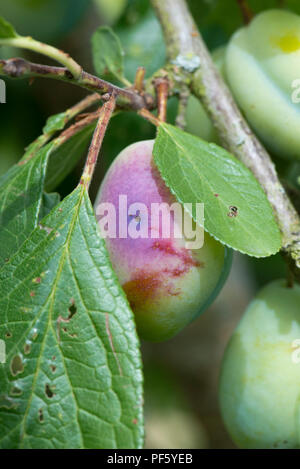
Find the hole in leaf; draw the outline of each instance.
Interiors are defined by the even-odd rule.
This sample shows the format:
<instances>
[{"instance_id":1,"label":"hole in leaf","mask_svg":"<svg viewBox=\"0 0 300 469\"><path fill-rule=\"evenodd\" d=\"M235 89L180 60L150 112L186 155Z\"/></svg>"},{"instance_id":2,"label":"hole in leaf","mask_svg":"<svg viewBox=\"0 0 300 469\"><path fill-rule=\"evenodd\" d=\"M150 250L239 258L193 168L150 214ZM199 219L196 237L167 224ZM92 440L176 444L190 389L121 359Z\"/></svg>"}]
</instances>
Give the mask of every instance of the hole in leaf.
<instances>
[{"instance_id":1,"label":"hole in leaf","mask_svg":"<svg viewBox=\"0 0 300 469\"><path fill-rule=\"evenodd\" d=\"M51 399L52 397L53 399L54 394L49 384L47 383L45 386L45 392L47 397Z\"/></svg>"},{"instance_id":2,"label":"hole in leaf","mask_svg":"<svg viewBox=\"0 0 300 469\"><path fill-rule=\"evenodd\" d=\"M39 420L41 423L44 422L44 418L43 409L39 409L38 412L38 416Z\"/></svg>"},{"instance_id":3,"label":"hole in leaf","mask_svg":"<svg viewBox=\"0 0 300 469\"><path fill-rule=\"evenodd\" d=\"M233 217L237 217L238 215L238 208L235 206L230 206L229 209L229 211L227 215L232 218Z\"/></svg>"},{"instance_id":4,"label":"hole in leaf","mask_svg":"<svg viewBox=\"0 0 300 469\"><path fill-rule=\"evenodd\" d=\"M72 304L71 305L68 309L69 313L70 313L68 319L69 320L76 314L77 310L77 308L75 304L74 300L72 300Z\"/></svg>"},{"instance_id":5,"label":"hole in leaf","mask_svg":"<svg viewBox=\"0 0 300 469\"><path fill-rule=\"evenodd\" d=\"M24 366L21 358L19 355L15 355L12 359L10 365L10 369L13 376L15 376L22 373L24 370Z\"/></svg>"}]
</instances>

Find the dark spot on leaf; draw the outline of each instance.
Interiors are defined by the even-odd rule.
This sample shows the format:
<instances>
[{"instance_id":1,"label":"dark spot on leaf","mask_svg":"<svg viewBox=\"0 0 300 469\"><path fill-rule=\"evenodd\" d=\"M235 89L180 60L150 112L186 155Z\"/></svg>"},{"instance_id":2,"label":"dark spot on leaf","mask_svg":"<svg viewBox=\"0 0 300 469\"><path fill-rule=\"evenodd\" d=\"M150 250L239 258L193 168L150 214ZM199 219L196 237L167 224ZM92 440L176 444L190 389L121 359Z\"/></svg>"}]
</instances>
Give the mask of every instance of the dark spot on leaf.
<instances>
[{"instance_id":1,"label":"dark spot on leaf","mask_svg":"<svg viewBox=\"0 0 300 469\"><path fill-rule=\"evenodd\" d=\"M12 409L18 407L18 404L14 402L14 400L13 399L9 397L4 395L0 395L0 408Z\"/></svg>"},{"instance_id":2,"label":"dark spot on leaf","mask_svg":"<svg viewBox=\"0 0 300 469\"><path fill-rule=\"evenodd\" d=\"M237 217L238 215L238 208L235 206L230 206L229 209L229 211L227 215L232 218L233 217Z\"/></svg>"},{"instance_id":3,"label":"dark spot on leaf","mask_svg":"<svg viewBox=\"0 0 300 469\"><path fill-rule=\"evenodd\" d=\"M38 416L39 420L41 423L45 421L44 420L43 409L39 409L38 412Z\"/></svg>"},{"instance_id":4,"label":"dark spot on leaf","mask_svg":"<svg viewBox=\"0 0 300 469\"><path fill-rule=\"evenodd\" d=\"M56 370L56 366L54 365L50 365L51 370L54 374Z\"/></svg>"},{"instance_id":5,"label":"dark spot on leaf","mask_svg":"<svg viewBox=\"0 0 300 469\"><path fill-rule=\"evenodd\" d=\"M41 277L37 277L33 279L32 282L37 284L41 283Z\"/></svg>"},{"instance_id":6,"label":"dark spot on leaf","mask_svg":"<svg viewBox=\"0 0 300 469\"><path fill-rule=\"evenodd\" d=\"M7 331L7 333L5 335L6 338L8 339L12 337L12 333L9 331Z\"/></svg>"},{"instance_id":7,"label":"dark spot on leaf","mask_svg":"<svg viewBox=\"0 0 300 469\"><path fill-rule=\"evenodd\" d=\"M22 395L22 390L16 386L13 386L10 392L11 395L14 396L18 396Z\"/></svg>"},{"instance_id":8,"label":"dark spot on leaf","mask_svg":"<svg viewBox=\"0 0 300 469\"><path fill-rule=\"evenodd\" d=\"M138 423L137 419L133 419L132 423L135 425Z\"/></svg>"},{"instance_id":9,"label":"dark spot on leaf","mask_svg":"<svg viewBox=\"0 0 300 469\"><path fill-rule=\"evenodd\" d=\"M70 314L69 315L68 319L70 320L76 313L77 312L77 308L75 304L75 302L76 301L72 300L71 299L72 303L68 310Z\"/></svg>"},{"instance_id":10,"label":"dark spot on leaf","mask_svg":"<svg viewBox=\"0 0 300 469\"><path fill-rule=\"evenodd\" d=\"M45 386L45 393L47 397L51 399L52 397L53 399L54 394L49 384L47 383Z\"/></svg>"},{"instance_id":11,"label":"dark spot on leaf","mask_svg":"<svg viewBox=\"0 0 300 469\"><path fill-rule=\"evenodd\" d=\"M66 318L65 318L60 315L57 320L57 330L58 340L60 343L60 324L63 323L69 323L74 315L76 314L77 310L77 308L75 304L75 301L72 297L70 301L72 303L71 304L68 309L69 313L68 317ZM62 330L66 333L67 332L67 328L63 326ZM76 336L73 334L73 335L69 334L72 336Z\"/></svg>"},{"instance_id":12,"label":"dark spot on leaf","mask_svg":"<svg viewBox=\"0 0 300 469\"><path fill-rule=\"evenodd\" d=\"M31 345L28 343L27 342L24 346L24 352L27 356L31 351Z\"/></svg>"},{"instance_id":13,"label":"dark spot on leaf","mask_svg":"<svg viewBox=\"0 0 300 469\"><path fill-rule=\"evenodd\" d=\"M215 197L219 197L219 194L215 193L217 194L214 194Z\"/></svg>"},{"instance_id":14,"label":"dark spot on leaf","mask_svg":"<svg viewBox=\"0 0 300 469\"><path fill-rule=\"evenodd\" d=\"M19 355L15 355L11 361L10 365L10 369L13 376L15 376L22 373L24 370L24 368L22 360L20 356Z\"/></svg>"},{"instance_id":15,"label":"dark spot on leaf","mask_svg":"<svg viewBox=\"0 0 300 469\"><path fill-rule=\"evenodd\" d=\"M53 356L52 359L54 362L56 360L56 356Z\"/></svg>"}]
</instances>

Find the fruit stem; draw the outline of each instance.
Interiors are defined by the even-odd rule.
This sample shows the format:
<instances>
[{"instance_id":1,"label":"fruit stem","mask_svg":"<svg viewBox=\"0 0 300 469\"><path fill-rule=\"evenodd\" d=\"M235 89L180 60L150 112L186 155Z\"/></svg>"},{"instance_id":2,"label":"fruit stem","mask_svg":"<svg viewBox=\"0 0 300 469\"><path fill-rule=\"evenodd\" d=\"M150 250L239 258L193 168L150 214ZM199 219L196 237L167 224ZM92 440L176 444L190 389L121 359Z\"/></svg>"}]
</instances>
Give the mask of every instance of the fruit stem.
<instances>
[{"instance_id":1,"label":"fruit stem","mask_svg":"<svg viewBox=\"0 0 300 469\"><path fill-rule=\"evenodd\" d=\"M146 71L144 67L138 67L136 72L134 84L134 89L139 93L143 93L144 91L144 85L145 71Z\"/></svg>"},{"instance_id":2,"label":"fruit stem","mask_svg":"<svg viewBox=\"0 0 300 469\"><path fill-rule=\"evenodd\" d=\"M158 115L158 119L163 122L166 122L167 114L167 104L169 89L169 83L167 78L160 77L155 79L154 82L157 98Z\"/></svg>"},{"instance_id":3,"label":"fruit stem","mask_svg":"<svg viewBox=\"0 0 300 469\"><path fill-rule=\"evenodd\" d=\"M89 149L87 158L86 162L80 182L82 184L88 189L89 188L98 158L98 157L107 128L108 125L116 106L116 98L113 92L108 98L107 102L105 102L100 110L100 114L93 136Z\"/></svg>"},{"instance_id":4,"label":"fruit stem","mask_svg":"<svg viewBox=\"0 0 300 469\"><path fill-rule=\"evenodd\" d=\"M237 2L242 14L244 22L246 25L250 23L253 18L253 13L250 8L247 2L247 0L237 0Z\"/></svg>"},{"instance_id":5,"label":"fruit stem","mask_svg":"<svg viewBox=\"0 0 300 469\"><path fill-rule=\"evenodd\" d=\"M151 113L148 109L144 108L140 110L139 109L138 114L143 117L157 127L161 124L161 121Z\"/></svg>"}]
</instances>

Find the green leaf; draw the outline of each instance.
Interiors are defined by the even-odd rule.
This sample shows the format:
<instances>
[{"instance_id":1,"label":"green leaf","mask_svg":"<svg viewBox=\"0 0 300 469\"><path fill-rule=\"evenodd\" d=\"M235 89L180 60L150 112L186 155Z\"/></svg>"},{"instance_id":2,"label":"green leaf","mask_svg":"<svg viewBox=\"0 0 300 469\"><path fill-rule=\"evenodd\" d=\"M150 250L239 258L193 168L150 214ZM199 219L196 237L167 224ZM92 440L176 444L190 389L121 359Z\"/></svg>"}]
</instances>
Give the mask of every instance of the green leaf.
<instances>
[{"instance_id":1,"label":"green leaf","mask_svg":"<svg viewBox=\"0 0 300 469\"><path fill-rule=\"evenodd\" d=\"M92 46L94 67L98 76L102 77L105 76L110 76L122 82L124 81L123 68L123 59L124 53L122 49L121 42L112 29L106 26L102 26L96 30L92 37Z\"/></svg>"},{"instance_id":2,"label":"green leaf","mask_svg":"<svg viewBox=\"0 0 300 469\"><path fill-rule=\"evenodd\" d=\"M166 54L164 39L161 27L152 9L148 11L137 24L132 25L129 27L121 27L115 30L121 41L125 54L125 73L128 78L133 81L135 76L136 71L139 66L144 66L146 70L146 76L150 76L158 69L164 65Z\"/></svg>"},{"instance_id":3,"label":"green leaf","mask_svg":"<svg viewBox=\"0 0 300 469\"><path fill-rule=\"evenodd\" d=\"M35 157L26 162L13 166L0 180L0 266L15 253L27 237L37 225L41 206L41 202L48 159L50 154L54 147L54 143L50 143L37 153Z\"/></svg>"},{"instance_id":4,"label":"green leaf","mask_svg":"<svg viewBox=\"0 0 300 469\"><path fill-rule=\"evenodd\" d=\"M26 161L34 157L41 148L45 146L55 133L63 129L70 119L70 110L54 115L50 116L47 120L45 125L43 128L43 133L30 144L27 146L26 151L21 160L21 162Z\"/></svg>"},{"instance_id":5,"label":"green leaf","mask_svg":"<svg viewBox=\"0 0 300 469\"><path fill-rule=\"evenodd\" d=\"M81 184L43 220L16 254L0 271L0 337L6 340L7 363L0 366L0 448L141 448L143 443L142 384L140 353L132 313L122 290L112 269L103 240L100 236L95 216L85 188Z\"/></svg>"},{"instance_id":6,"label":"green leaf","mask_svg":"<svg viewBox=\"0 0 300 469\"><path fill-rule=\"evenodd\" d=\"M49 214L54 207L60 203L60 194L56 193L48 193L44 192L42 196L41 209L40 207L39 220L40 220Z\"/></svg>"},{"instance_id":7,"label":"green leaf","mask_svg":"<svg viewBox=\"0 0 300 469\"><path fill-rule=\"evenodd\" d=\"M1 40L2 39L6 39L19 37L15 30L13 26L2 17L0 17L0 42Z\"/></svg>"},{"instance_id":8,"label":"green leaf","mask_svg":"<svg viewBox=\"0 0 300 469\"><path fill-rule=\"evenodd\" d=\"M167 124L162 124L159 128L154 148L154 158L160 172L167 185L181 203L204 203L205 218L204 229L224 244L246 254L257 257L266 257L279 251L281 244L280 232L275 220L272 208L263 190L248 168L224 149L214 144L205 142L199 138L186 133L177 128ZM187 210L200 225L202 220L197 220L194 210Z\"/></svg>"},{"instance_id":9,"label":"green leaf","mask_svg":"<svg viewBox=\"0 0 300 469\"><path fill-rule=\"evenodd\" d=\"M82 129L71 137L65 142L54 149L50 159L46 176L45 187L46 191L51 191L57 187L74 168L88 146L92 136L96 123L94 123Z\"/></svg>"},{"instance_id":10,"label":"green leaf","mask_svg":"<svg viewBox=\"0 0 300 469\"><path fill-rule=\"evenodd\" d=\"M50 136L54 134L56 132L60 130L64 129L65 126L69 119L69 113L70 112L66 111L51 116L47 119L46 123L43 129L43 133L48 135Z\"/></svg>"}]
</instances>

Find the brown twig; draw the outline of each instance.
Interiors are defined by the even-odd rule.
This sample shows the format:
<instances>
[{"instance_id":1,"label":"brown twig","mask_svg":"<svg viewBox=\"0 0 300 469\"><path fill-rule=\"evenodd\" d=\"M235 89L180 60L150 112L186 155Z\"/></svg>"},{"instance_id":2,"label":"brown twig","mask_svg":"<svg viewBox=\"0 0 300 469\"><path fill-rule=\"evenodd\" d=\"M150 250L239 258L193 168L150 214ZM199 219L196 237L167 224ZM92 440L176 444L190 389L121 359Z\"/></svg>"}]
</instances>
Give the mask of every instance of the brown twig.
<instances>
[{"instance_id":1,"label":"brown twig","mask_svg":"<svg viewBox=\"0 0 300 469\"><path fill-rule=\"evenodd\" d=\"M87 96L83 99L70 108L67 112L69 118L73 118L84 110L88 108L99 101L101 97L98 93L94 93Z\"/></svg>"},{"instance_id":2,"label":"brown twig","mask_svg":"<svg viewBox=\"0 0 300 469\"><path fill-rule=\"evenodd\" d=\"M237 0L237 2L240 8L243 18L244 22L246 25L250 23L253 18L253 13L248 4L247 0Z\"/></svg>"},{"instance_id":3,"label":"brown twig","mask_svg":"<svg viewBox=\"0 0 300 469\"><path fill-rule=\"evenodd\" d=\"M156 92L157 97L158 119L163 122L165 122L167 117L167 104L169 88L169 83L167 78L156 78L154 81L154 85Z\"/></svg>"},{"instance_id":4,"label":"brown twig","mask_svg":"<svg viewBox=\"0 0 300 469\"><path fill-rule=\"evenodd\" d=\"M108 101L104 103L100 111L99 119L94 132L92 140L90 145L86 162L80 182L82 184L88 189L93 175L103 140L108 124L113 113L115 109L116 103L116 98L114 92Z\"/></svg>"},{"instance_id":5,"label":"brown twig","mask_svg":"<svg viewBox=\"0 0 300 469\"><path fill-rule=\"evenodd\" d=\"M96 91L101 94L114 93L117 99L117 105L119 108L137 110L146 107L151 109L155 105L154 100L151 96L147 95L142 96L133 90L120 88L93 75L83 71L80 77L75 79L67 68L44 65L37 64L29 62L21 58L15 58L7 60L0 60L0 75L15 78L30 78L35 77L55 79L73 84L89 90Z\"/></svg>"},{"instance_id":6,"label":"brown twig","mask_svg":"<svg viewBox=\"0 0 300 469\"><path fill-rule=\"evenodd\" d=\"M18 165L23 165L29 161L37 152L41 148L49 142L53 136L53 132L51 131L48 133L46 132L41 135L33 142L27 147L24 155L18 163ZM95 93L88 96L70 108L65 112L65 125L80 113L80 112L94 104L101 99L99 93ZM67 130L62 132L56 140L57 144L59 145L64 142L64 134L67 139L76 133L84 127L90 123L91 113L85 115L89 118L85 121L81 119L80 125L76 126L76 123L74 126L70 126ZM96 119L97 117L93 118Z\"/></svg>"},{"instance_id":7,"label":"brown twig","mask_svg":"<svg viewBox=\"0 0 300 469\"><path fill-rule=\"evenodd\" d=\"M64 131L57 137L57 141L61 144L64 143L81 130L97 120L99 118L100 112L99 110L92 113L90 113L84 118L78 121L69 127Z\"/></svg>"},{"instance_id":8,"label":"brown twig","mask_svg":"<svg viewBox=\"0 0 300 469\"><path fill-rule=\"evenodd\" d=\"M147 120L157 127L161 124L161 121L151 113L148 109L144 108L138 111L138 113L139 115Z\"/></svg>"}]
</instances>

